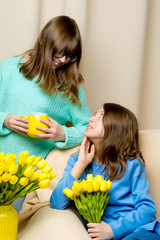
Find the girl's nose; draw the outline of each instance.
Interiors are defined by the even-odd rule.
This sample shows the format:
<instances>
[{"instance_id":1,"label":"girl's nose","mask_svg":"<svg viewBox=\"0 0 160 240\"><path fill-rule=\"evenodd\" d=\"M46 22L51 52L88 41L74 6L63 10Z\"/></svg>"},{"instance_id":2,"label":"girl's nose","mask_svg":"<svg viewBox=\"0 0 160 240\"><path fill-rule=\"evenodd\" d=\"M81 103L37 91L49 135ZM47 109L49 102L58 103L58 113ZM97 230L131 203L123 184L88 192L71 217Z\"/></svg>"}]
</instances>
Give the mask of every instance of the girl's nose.
<instances>
[{"instance_id":1,"label":"girl's nose","mask_svg":"<svg viewBox=\"0 0 160 240\"><path fill-rule=\"evenodd\" d=\"M60 58L61 63L64 63L66 60L66 56L64 56Z\"/></svg>"},{"instance_id":2,"label":"girl's nose","mask_svg":"<svg viewBox=\"0 0 160 240\"><path fill-rule=\"evenodd\" d=\"M94 115L93 117L92 115L89 119L89 122L93 122Z\"/></svg>"}]
</instances>

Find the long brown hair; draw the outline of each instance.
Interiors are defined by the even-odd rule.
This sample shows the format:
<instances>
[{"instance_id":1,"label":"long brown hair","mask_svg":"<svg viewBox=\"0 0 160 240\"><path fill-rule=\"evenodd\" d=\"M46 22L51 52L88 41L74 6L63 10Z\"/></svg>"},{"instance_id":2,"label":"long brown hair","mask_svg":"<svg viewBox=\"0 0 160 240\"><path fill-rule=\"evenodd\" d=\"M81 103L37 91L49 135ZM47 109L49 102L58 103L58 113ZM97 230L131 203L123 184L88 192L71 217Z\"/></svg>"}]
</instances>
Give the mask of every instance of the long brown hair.
<instances>
[{"instance_id":1,"label":"long brown hair","mask_svg":"<svg viewBox=\"0 0 160 240\"><path fill-rule=\"evenodd\" d=\"M139 143L138 124L137 120L135 116L131 111L124 107L117 104L111 103L107 103L103 105L104 112L103 121L105 132L104 136L100 145L100 161L105 165L105 169L106 173L110 180L120 179L124 174L126 168L127 160L128 158L133 159L138 158L141 165L141 170L144 160L139 148Z\"/></svg>"},{"instance_id":2,"label":"long brown hair","mask_svg":"<svg viewBox=\"0 0 160 240\"><path fill-rule=\"evenodd\" d=\"M28 61L20 63L20 70L27 79L32 80L37 74L38 76L36 82L49 96L56 92L61 91L63 96L69 99L72 103L76 102L80 103L78 96L78 89L79 83L83 82L83 78L79 71L79 65L81 57L82 50L81 45L81 38L78 26L74 20L67 16L59 16L50 20L45 26L42 30L39 37L34 46L34 48L29 50L22 55L24 56L28 56ZM55 54L60 52L63 51L65 55L77 56L77 60L74 62L70 62L66 64L61 66L54 71L53 64L53 58Z\"/></svg>"}]
</instances>

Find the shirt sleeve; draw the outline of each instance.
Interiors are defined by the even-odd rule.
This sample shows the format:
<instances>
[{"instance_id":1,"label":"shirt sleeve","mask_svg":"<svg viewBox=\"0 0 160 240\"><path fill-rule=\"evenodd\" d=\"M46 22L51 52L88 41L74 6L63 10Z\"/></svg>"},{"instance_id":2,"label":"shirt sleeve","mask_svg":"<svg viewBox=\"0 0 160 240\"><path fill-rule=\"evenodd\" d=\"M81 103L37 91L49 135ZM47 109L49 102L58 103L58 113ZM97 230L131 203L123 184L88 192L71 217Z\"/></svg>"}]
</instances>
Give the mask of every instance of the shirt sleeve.
<instances>
[{"instance_id":1,"label":"shirt sleeve","mask_svg":"<svg viewBox=\"0 0 160 240\"><path fill-rule=\"evenodd\" d=\"M140 161L136 160L133 166L131 174L130 181L131 192L133 197L134 203L134 210L128 213L121 217L117 220L113 221L109 224L113 231L114 235L114 239L118 239L123 237L129 234L135 230L139 227L151 222L156 219L156 216L155 205L152 199L151 195L149 191L149 184L146 175L145 168L143 165L141 173L140 172L141 167L139 162Z\"/></svg>"},{"instance_id":2,"label":"shirt sleeve","mask_svg":"<svg viewBox=\"0 0 160 240\"><path fill-rule=\"evenodd\" d=\"M68 161L67 165L65 169L63 177L60 180L54 190L52 194L50 199L50 203L51 207L60 210L65 209L69 204L70 203L70 199L63 193L64 188L66 187L71 189L73 182L78 179L76 179L71 175L71 171L74 165L78 158L78 156L76 155L72 155Z\"/></svg>"},{"instance_id":3,"label":"shirt sleeve","mask_svg":"<svg viewBox=\"0 0 160 240\"><path fill-rule=\"evenodd\" d=\"M11 131L11 130L5 127L4 125L4 121L6 117L9 113L5 112L3 109L4 101L5 101L4 97L4 93L5 87L6 82L3 76L3 62L1 62L0 65L0 135L7 135L12 132Z\"/></svg>"},{"instance_id":4,"label":"shirt sleeve","mask_svg":"<svg viewBox=\"0 0 160 240\"><path fill-rule=\"evenodd\" d=\"M69 103L69 112L71 121L73 125L73 127L71 127L61 126L64 128L65 136L65 141L59 141L55 142L56 147L61 148L69 148L77 145L81 143L82 140L87 126L89 122L89 118L91 117L91 113L88 107L85 95L83 90L81 86L79 86L79 99L81 102L81 106L80 108L78 104L75 104Z\"/></svg>"}]
</instances>

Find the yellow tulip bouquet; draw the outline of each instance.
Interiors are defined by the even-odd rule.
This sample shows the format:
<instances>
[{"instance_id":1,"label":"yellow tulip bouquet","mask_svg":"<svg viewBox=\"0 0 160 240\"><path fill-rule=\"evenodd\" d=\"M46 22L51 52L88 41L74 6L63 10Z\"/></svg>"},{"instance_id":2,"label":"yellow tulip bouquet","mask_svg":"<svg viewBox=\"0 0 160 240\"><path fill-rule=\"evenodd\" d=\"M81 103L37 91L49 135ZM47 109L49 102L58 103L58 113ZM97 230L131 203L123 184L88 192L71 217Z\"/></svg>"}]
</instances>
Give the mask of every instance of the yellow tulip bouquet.
<instances>
[{"instance_id":1,"label":"yellow tulip bouquet","mask_svg":"<svg viewBox=\"0 0 160 240\"><path fill-rule=\"evenodd\" d=\"M100 223L102 216L108 202L110 196L108 195L108 191L110 190L112 183L110 180L107 181L103 179L102 175L98 175L94 178L92 174L88 174L86 180L78 181L74 181L73 185L72 186L72 190L68 188L64 188L63 192L67 197L73 200L78 211L83 217L85 219L89 222L96 223Z\"/></svg>"},{"instance_id":2,"label":"yellow tulip bouquet","mask_svg":"<svg viewBox=\"0 0 160 240\"><path fill-rule=\"evenodd\" d=\"M9 205L19 198L24 196L29 193L38 189L39 188L47 188L50 184L52 179L56 176L52 169L51 165L47 165L47 161L39 156L37 157L34 155L29 156L29 151L25 151L20 153L17 159L17 165L16 162L16 154L8 153L5 157L4 152L0 152L0 205Z\"/></svg>"}]
</instances>

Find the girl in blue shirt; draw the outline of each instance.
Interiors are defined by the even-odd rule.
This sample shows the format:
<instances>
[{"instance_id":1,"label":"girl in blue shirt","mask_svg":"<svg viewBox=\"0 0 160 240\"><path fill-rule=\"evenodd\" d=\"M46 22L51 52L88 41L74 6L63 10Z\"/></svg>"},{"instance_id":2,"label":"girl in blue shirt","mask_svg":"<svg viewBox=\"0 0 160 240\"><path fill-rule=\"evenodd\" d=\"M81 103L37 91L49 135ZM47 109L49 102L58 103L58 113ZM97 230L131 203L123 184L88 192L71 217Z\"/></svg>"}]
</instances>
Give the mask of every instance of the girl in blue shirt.
<instances>
[{"instance_id":1,"label":"girl in blue shirt","mask_svg":"<svg viewBox=\"0 0 160 240\"><path fill-rule=\"evenodd\" d=\"M50 203L53 208L60 209L64 209L70 204L70 199L64 195L63 190L65 187L70 188L75 180L79 180L86 179L87 175L92 173L94 177L100 174L107 180L110 179L112 182L111 190L109 191L110 197L108 204L104 212L101 223L87 223L87 231L92 238L97 240L120 239L130 240L131 239L149 239L156 240L160 239L160 223L156 219L155 205L149 191L149 184L146 176L144 160L139 148L138 124L135 115L127 109L119 105L111 103L102 105L104 106L93 116L89 120L89 124L86 131L78 154L71 156L65 170L64 175L57 185L51 196Z\"/></svg>"}]
</instances>

